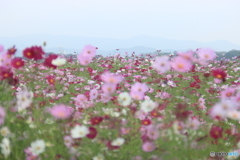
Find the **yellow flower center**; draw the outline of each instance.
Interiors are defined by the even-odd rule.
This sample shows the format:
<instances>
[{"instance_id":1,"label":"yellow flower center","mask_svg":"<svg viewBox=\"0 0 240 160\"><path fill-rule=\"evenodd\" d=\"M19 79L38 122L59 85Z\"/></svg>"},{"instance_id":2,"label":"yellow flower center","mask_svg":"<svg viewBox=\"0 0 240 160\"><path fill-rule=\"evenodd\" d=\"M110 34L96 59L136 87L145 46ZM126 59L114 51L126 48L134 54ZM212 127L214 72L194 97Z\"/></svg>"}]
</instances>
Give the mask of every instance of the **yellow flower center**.
<instances>
[{"instance_id":1,"label":"yellow flower center","mask_svg":"<svg viewBox=\"0 0 240 160\"><path fill-rule=\"evenodd\" d=\"M21 63L20 62L16 62L16 64L18 67Z\"/></svg>"},{"instance_id":2,"label":"yellow flower center","mask_svg":"<svg viewBox=\"0 0 240 160\"><path fill-rule=\"evenodd\" d=\"M180 64L177 65L177 67L181 69L184 68L184 65L180 63Z\"/></svg>"},{"instance_id":3,"label":"yellow flower center","mask_svg":"<svg viewBox=\"0 0 240 160\"><path fill-rule=\"evenodd\" d=\"M222 77L219 73L216 77L220 79L221 77L222 79Z\"/></svg>"}]
</instances>

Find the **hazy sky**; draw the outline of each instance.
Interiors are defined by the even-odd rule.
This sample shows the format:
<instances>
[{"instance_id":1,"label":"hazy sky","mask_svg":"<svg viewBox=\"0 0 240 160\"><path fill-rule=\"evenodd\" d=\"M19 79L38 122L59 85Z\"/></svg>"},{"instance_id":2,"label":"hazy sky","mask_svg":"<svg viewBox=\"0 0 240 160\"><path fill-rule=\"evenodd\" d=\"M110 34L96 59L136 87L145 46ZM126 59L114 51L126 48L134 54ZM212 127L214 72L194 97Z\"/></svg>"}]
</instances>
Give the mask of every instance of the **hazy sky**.
<instances>
[{"instance_id":1,"label":"hazy sky","mask_svg":"<svg viewBox=\"0 0 240 160\"><path fill-rule=\"evenodd\" d=\"M218 40L225 40L240 45L240 0L0 0L1 7L0 10L0 36L14 36L30 34L74 35L93 37L112 38L128 38L139 35L143 35L154 36L172 39L185 40L209 41Z\"/></svg>"}]
</instances>

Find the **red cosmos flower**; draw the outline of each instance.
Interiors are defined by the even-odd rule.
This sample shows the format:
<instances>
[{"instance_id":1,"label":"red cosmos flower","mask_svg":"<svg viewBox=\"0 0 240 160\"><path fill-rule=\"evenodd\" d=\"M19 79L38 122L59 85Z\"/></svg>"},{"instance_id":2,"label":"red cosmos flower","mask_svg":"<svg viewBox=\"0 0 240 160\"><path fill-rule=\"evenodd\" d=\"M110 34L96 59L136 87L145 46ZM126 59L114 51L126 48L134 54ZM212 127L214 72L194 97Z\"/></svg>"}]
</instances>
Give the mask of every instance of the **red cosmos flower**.
<instances>
[{"instance_id":1,"label":"red cosmos flower","mask_svg":"<svg viewBox=\"0 0 240 160\"><path fill-rule=\"evenodd\" d=\"M46 77L49 84L54 85L55 83L55 76L49 75L51 76L48 76Z\"/></svg>"},{"instance_id":2,"label":"red cosmos flower","mask_svg":"<svg viewBox=\"0 0 240 160\"><path fill-rule=\"evenodd\" d=\"M155 110L154 110L150 112L151 117L159 117L159 113Z\"/></svg>"},{"instance_id":3,"label":"red cosmos flower","mask_svg":"<svg viewBox=\"0 0 240 160\"><path fill-rule=\"evenodd\" d=\"M143 143L148 142L146 141L150 141L149 136L148 138L147 134L143 134L141 137Z\"/></svg>"},{"instance_id":4,"label":"red cosmos flower","mask_svg":"<svg viewBox=\"0 0 240 160\"><path fill-rule=\"evenodd\" d=\"M197 83L201 83L201 80L199 79L195 79L195 80Z\"/></svg>"},{"instance_id":5,"label":"red cosmos flower","mask_svg":"<svg viewBox=\"0 0 240 160\"><path fill-rule=\"evenodd\" d=\"M9 69L4 68L6 67L0 67L0 80L9 79L7 78L12 78L13 76L13 74L11 70Z\"/></svg>"},{"instance_id":6,"label":"red cosmos flower","mask_svg":"<svg viewBox=\"0 0 240 160\"><path fill-rule=\"evenodd\" d=\"M16 78L12 78L8 80L8 83L11 85L15 86L19 83L19 79L15 77Z\"/></svg>"},{"instance_id":7,"label":"red cosmos flower","mask_svg":"<svg viewBox=\"0 0 240 160\"><path fill-rule=\"evenodd\" d=\"M12 67L17 69L23 67L25 62L21 59L23 58L21 58L16 57L12 59L11 63Z\"/></svg>"},{"instance_id":8,"label":"red cosmos flower","mask_svg":"<svg viewBox=\"0 0 240 160\"><path fill-rule=\"evenodd\" d=\"M188 110L187 109L187 105L185 104L178 104L176 108L175 113L176 119L183 120L187 119L188 117L192 112Z\"/></svg>"},{"instance_id":9,"label":"red cosmos flower","mask_svg":"<svg viewBox=\"0 0 240 160\"><path fill-rule=\"evenodd\" d=\"M97 135L97 129L93 127L89 127L89 132L90 130L89 134L85 135L90 139L94 139Z\"/></svg>"},{"instance_id":10,"label":"red cosmos flower","mask_svg":"<svg viewBox=\"0 0 240 160\"><path fill-rule=\"evenodd\" d=\"M159 110L163 110L167 107L167 103L161 103L163 104L159 104L158 107Z\"/></svg>"},{"instance_id":11,"label":"red cosmos flower","mask_svg":"<svg viewBox=\"0 0 240 160\"><path fill-rule=\"evenodd\" d=\"M33 46L30 48L26 48L23 52L23 56L29 59L39 60L43 59L43 57L45 53L42 49L41 47L37 46Z\"/></svg>"},{"instance_id":12,"label":"red cosmos flower","mask_svg":"<svg viewBox=\"0 0 240 160\"><path fill-rule=\"evenodd\" d=\"M178 77L181 78L184 76L181 74L179 74Z\"/></svg>"},{"instance_id":13,"label":"red cosmos flower","mask_svg":"<svg viewBox=\"0 0 240 160\"><path fill-rule=\"evenodd\" d=\"M222 128L218 126L212 125L211 129L209 133L212 138L217 139L222 138L223 129Z\"/></svg>"},{"instance_id":14,"label":"red cosmos flower","mask_svg":"<svg viewBox=\"0 0 240 160\"><path fill-rule=\"evenodd\" d=\"M190 71L192 72L196 72L195 71L196 66L194 65L193 64Z\"/></svg>"},{"instance_id":15,"label":"red cosmos flower","mask_svg":"<svg viewBox=\"0 0 240 160\"><path fill-rule=\"evenodd\" d=\"M196 84L195 87L196 89L200 89L202 87L198 84Z\"/></svg>"},{"instance_id":16,"label":"red cosmos flower","mask_svg":"<svg viewBox=\"0 0 240 160\"><path fill-rule=\"evenodd\" d=\"M10 57L15 54L17 50L16 51L15 46L13 46L13 47L8 49L7 53Z\"/></svg>"},{"instance_id":17,"label":"red cosmos flower","mask_svg":"<svg viewBox=\"0 0 240 160\"><path fill-rule=\"evenodd\" d=\"M96 125L102 122L103 118L101 117L93 117L93 119L92 117L90 121L92 125Z\"/></svg>"},{"instance_id":18,"label":"red cosmos flower","mask_svg":"<svg viewBox=\"0 0 240 160\"><path fill-rule=\"evenodd\" d=\"M200 79L199 78L199 76L195 75L193 76L192 76L194 80Z\"/></svg>"},{"instance_id":19,"label":"red cosmos flower","mask_svg":"<svg viewBox=\"0 0 240 160\"><path fill-rule=\"evenodd\" d=\"M89 73L92 73L93 69L91 67L87 67L89 68L87 69Z\"/></svg>"},{"instance_id":20,"label":"red cosmos flower","mask_svg":"<svg viewBox=\"0 0 240 160\"><path fill-rule=\"evenodd\" d=\"M90 91L85 91L84 95L86 96L89 101L90 98Z\"/></svg>"},{"instance_id":21,"label":"red cosmos flower","mask_svg":"<svg viewBox=\"0 0 240 160\"><path fill-rule=\"evenodd\" d=\"M58 67L54 65L53 66L52 61L55 59L57 59L58 55L54 54L50 54L46 59L45 58L44 65L50 68L54 68L55 69Z\"/></svg>"},{"instance_id":22,"label":"red cosmos flower","mask_svg":"<svg viewBox=\"0 0 240 160\"><path fill-rule=\"evenodd\" d=\"M207 78L210 76L210 73L204 73L204 77Z\"/></svg>"},{"instance_id":23,"label":"red cosmos flower","mask_svg":"<svg viewBox=\"0 0 240 160\"><path fill-rule=\"evenodd\" d=\"M192 87L192 88L196 86L196 82L192 82L191 84L190 82L190 87Z\"/></svg>"},{"instance_id":24,"label":"red cosmos flower","mask_svg":"<svg viewBox=\"0 0 240 160\"><path fill-rule=\"evenodd\" d=\"M151 120L146 118L147 119L142 120L141 123L141 124L146 126L151 124Z\"/></svg>"},{"instance_id":25,"label":"red cosmos flower","mask_svg":"<svg viewBox=\"0 0 240 160\"><path fill-rule=\"evenodd\" d=\"M214 69L216 70L212 70L212 73L213 77L220 79L222 79L223 83L224 81L225 83L226 79L227 74L225 73L226 72L220 69Z\"/></svg>"}]
</instances>

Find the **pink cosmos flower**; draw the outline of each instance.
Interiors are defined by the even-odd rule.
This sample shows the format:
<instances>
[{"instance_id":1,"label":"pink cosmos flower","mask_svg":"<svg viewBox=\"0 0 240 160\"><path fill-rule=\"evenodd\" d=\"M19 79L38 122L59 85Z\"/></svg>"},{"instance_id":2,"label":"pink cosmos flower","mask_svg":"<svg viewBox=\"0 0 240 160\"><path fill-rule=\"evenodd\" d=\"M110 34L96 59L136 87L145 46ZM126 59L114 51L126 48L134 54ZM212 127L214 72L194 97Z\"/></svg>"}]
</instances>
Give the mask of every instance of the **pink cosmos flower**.
<instances>
[{"instance_id":1,"label":"pink cosmos flower","mask_svg":"<svg viewBox=\"0 0 240 160\"><path fill-rule=\"evenodd\" d=\"M171 97L171 94L170 94L166 92L158 92L156 96L155 94L155 97L158 97L162 99L166 99Z\"/></svg>"},{"instance_id":2,"label":"pink cosmos flower","mask_svg":"<svg viewBox=\"0 0 240 160\"><path fill-rule=\"evenodd\" d=\"M218 84L223 82L222 81L222 80L217 78L214 78L214 82Z\"/></svg>"},{"instance_id":3,"label":"pink cosmos flower","mask_svg":"<svg viewBox=\"0 0 240 160\"><path fill-rule=\"evenodd\" d=\"M197 54L200 59L200 60L207 61L214 60L217 56L215 52L216 51L214 51L210 49L205 48L205 49L202 48L197 50Z\"/></svg>"},{"instance_id":4,"label":"pink cosmos flower","mask_svg":"<svg viewBox=\"0 0 240 160\"><path fill-rule=\"evenodd\" d=\"M26 155L26 160L37 160L38 156L34 155L33 154L31 151L31 147L29 147L24 150L24 151Z\"/></svg>"},{"instance_id":5,"label":"pink cosmos flower","mask_svg":"<svg viewBox=\"0 0 240 160\"><path fill-rule=\"evenodd\" d=\"M60 105L55 105L54 107L50 109L50 114L56 118L59 119L65 119L69 118L72 114L73 113L73 109L72 108L67 106L63 104L58 104Z\"/></svg>"},{"instance_id":6,"label":"pink cosmos flower","mask_svg":"<svg viewBox=\"0 0 240 160\"><path fill-rule=\"evenodd\" d=\"M121 82L124 78L120 75L116 75L107 71L108 72L106 72L103 74L101 76L102 81L104 81L106 83L116 84Z\"/></svg>"},{"instance_id":7,"label":"pink cosmos flower","mask_svg":"<svg viewBox=\"0 0 240 160\"><path fill-rule=\"evenodd\" d=\"M220 107L215 106L213 107L209 110L209 115L212 117L210 118L217 119L222 119L226 118L226 112Z\"/></svg>"},{"instance_id":8,"label":"pink cosmos flower","mask_svg":"<svg viewBox=\"0 0 240 160\"><path fill-rule=\"evenodd\" d=\"M103 90L104 94L109 94L107 95L114 93L116 89L116 85L115 84L107 83L102 85L102 92Z\"/></svg>"},{"instance_id":9,"label":"pink cosmos flower","mask_svg":"<svg viewBox=\"0 0 240 160\"><path fill-rule=\"evenodd\" d=\"M90 64L92 60L91 57L86 57L88 56L85 57L81 54L80 53L77 57L78 60L81 65L86 65Z\"/></svg>"},{"instance_id":10,"label":"pink cosmos flower","mask_svg":"<svg viewBox=\"0 0 240 160\"><path fill-rule=\"evenodd\" d=\"M6 114L5 111L5 109L4 108L0 106L0 125L2 125L4 123Z\"/></svg>"},{"instance_id":11,"label":"pink cosmos flower","mask_svg":"<svg viewBox=\"0 0 240 160\"><path fill-rule=\"evenodd\" d=\"M83 50L81 54L83 57L88 57L93 58L96 54L96 47L95 47L91 45L86 45Z\"/></svg>"},{"instance_id":12,"label":"pink cosmos flower","mask_svg":"<svg viewBox=\"0 0 240 160\"><path fill-rule=\"evenodd\" d=\"M201 123L200 122L197 118L189 118L187 124L189 127L190 128L194 130L197 130L199 127Z\"/></svg>"},{"instance_id":13,"label":"pink cosmos flower","mask_svg":"<svg viewBox=\"0 0 240 160\"><path fill-rule=\"evenodd\" d=\"M185 58L179 56L175 58L174 58L171 64L172 68L177 71L180 72L186 72L190 70L192 66L192 65L191 61L185 59Z\"/></svg>"},{"instance_id":14,"label":"pink cosmos flower","mask_svg":"<svg viewBox=\"0 0 240 160\"><path fill-rule=\"evenodd\" d=\"M75 102L82 104L86 103L87 101L87 97L83 94L79 94L75 99L74 97Z\"/></svg>"},{"instance_id":15,"label":"pink cosmos flower","mask_svg":"<svg viewBox=\"0 0 240 160\"><path fill-rule=\"evenodd\" d=\"M153 62L152 67L153 68L158 72L160 73L164 73L170 70L171 66L170 65L169 59L168 61L169 57L167 56L163 56L159 57L156 57L155 61Z\"/></svg>"},{"instance_id":16,"label":"pink cosmos flower","mask_svg":"<svg viewBox=\"0 0 240 160\"><path fill-rule=\"evenodd\" d=\"M136 110L135 117L136 118L137 118L141 120L144 120L148 115L148 113L147 113L142 110L138 110L137 112Z\"/></svg>"},{"instance_id":17,"label":"pink cosmos flower","mask_svg":"<svg viewBox=\"0 0 240 160\"><path fill-rule=\"evenodd\" d=\"M233 101L237 107L240 107L240 93L239 91L235 97L233 97Z\"/></svg>"},{"instance_id":18,"label":"pink cosmos flower","mask_svg":"<svg viewBox=\"0 0 240 160\"><path fill-rule=\"evenodd\" d=\"M144 93L143 92L131 91L130 90L130 95L132 99L137 100L143 100L144 98Z\"/></svg>"},{"instance_id":19,"label":"pink cosmos flower","mask_svg":"<svg viewBox=\"0 0 240 160\"><path fill-rule=\"evenodd\" d=\"M152 142L146 141L148 142L145 142L142 146L143 151L147 152L151 152L155 150L156 147L154 143Z\"/></svg>"},{"instance_id":20,"label":"pink cosmos flower","mask_svg":"<svg viewBox=\"0 0 240 160\"><path fill-rule=\"evenodd\" d=\"M68 148L72 146L73 142L73 138L70 136L64 136L64 145L65 143L66 147L68 147Z\"/></svg>"},{"instance_id":21,"label":"pink cosmos flower","mask_svg":"<svg viewBox=\"0 0 240 160\"><path fill-rule=\"evenodd\" d=\"M2 52L4 53L0 54L0 66L7 68L11 68L11 62L12 58L8 56L10 55L7 54L7 52Z\"/></svg>"},{"instance_id":22,"label":"pink cosmos flower","mask_svg":"<svg viewBox=\"0 0 240 160\"><path fill-rule=\"evenodd\" d=\"M143 160L142 157L138 156L136 156L131 159L133 160Z\"/></svg>"},{"instance_id":23,"label":"pink cosmos flower","mask_svg":"<svg viewBox=\"0 0 240 160\"><path fill-rule=\"evenodd\" d=\"M120 130L122 135L123 134L126 135L130 133L131 129L132 128L126 128L122 127Z\"/></svg>"},{"instance_id":24,"label":"pink cosmos flower","mask_svg":"<svg viewBox=\"0 0 240 160\"><path fill-rule=\"evenodd\" d=\"M109 96L109 94L104 93L102 94L101 95L101 101L102 103L106 103L110 101L111 100L111 96Z\"/></svg>"},{"instance_id":25,"label":"pink cosmos flower","mask_svg":"<svg viewBox=\"0 0 240 160\"><path fill-rule=\"evenodd\" d=\"M202 97L198 99L198 102L201 104L205 104L205 99Z\"/></svg>"},{"instance_id":26,"label":"pink cosmos flower","mask_svg":"<svg viewBox=\"0 0 240 160\"><path fill-rule=\"evenodd\" d=\"M185 52L178 52L178 55L184 58L189 61L194 61L195 58L193 57L194 53L193 51L189 51Z\"/></svg>"},{"instance_id":27,"label":"pink cosmos flower","mask_svg":"<svg viewBox=\"0 0 240 160\"><path fill-rule=\"evenodd\" d=\"M90 100L94 100L95 99L98 97L98 90L97 89L93 89L91 90L90 91L90 95L89 93L90 97Z\"/></svg>"},{"instance_id":28,"label":"pink cosmos flower","mask_svg":"<svg viewBox=\"0 0 240 160\"><path fill-rule=\"evenodd\" d=\"M144 92L148 91L149 88L148 87L145 83L141 83L137 82L138 83L133 84L131 88L131 92L135 92L146 93Z\"/></svg>"},{"instance_id":29,"label":"pink cosmos flower","mask_svg":"<svg viewBox=\"0 0 240 160\"><path fill-rule=\"evenodd\" d=\"M233 96L236 90L235 88L230 87L225 90L221 92L221 98L226 99L224 98L229 98Z\"/></svg>"},{"instance_id":30,"label":"pink cosmos flower","mask_svg":"<svg viewBox=\"0 0 240 160\"><path fill-rule=\"evenodd\" d=\"M148 138L150 138L152 140L157 140L158 139L160 134L159 135L159 131L155 126L151 125L147 127L147 134Z\"/></svg>"},{"instance_id":31,"label":"pink cosmos flower","mask_svg":"<svg viewBox=\"0 0 240 160\"><path fill-rule=\"evenodd\" d=\"M148 92L151 93L155 92L154 91L153 87L152 89L151 87Z\"/></svg>"},{"instance_id":32,"label":"pink cosmos flower","mask_svg":"<svg viewBox=\"0 0 240 160\"><path fill-rule=\"evenodd\" d=\"M227 114L228 111L232 111L232 110L236 109L234 102L227 100L222 100L222 101L217 103L210 109L210 113L209 115L214 119L222 119L226 118Z\"/></svg>"}]
</instances>

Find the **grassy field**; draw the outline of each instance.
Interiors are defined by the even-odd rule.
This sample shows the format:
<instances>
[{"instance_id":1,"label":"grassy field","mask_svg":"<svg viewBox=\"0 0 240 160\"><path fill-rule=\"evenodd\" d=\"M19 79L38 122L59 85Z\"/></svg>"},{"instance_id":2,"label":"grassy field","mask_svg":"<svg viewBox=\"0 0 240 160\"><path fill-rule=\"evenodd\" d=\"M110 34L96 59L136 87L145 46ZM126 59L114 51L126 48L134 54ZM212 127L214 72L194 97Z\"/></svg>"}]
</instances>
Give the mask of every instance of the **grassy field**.
<instances>
[{"instance_id":1,"label":"grassy field","mask_svg":"<svg viewBox=\"0 0 240 160\"><path fill-rule=\"evenodd\" d=\"M0 60L0 141L1 152L0 159L15 160L66 160L70 159L95 160L189 160L237 159L239 156L219 156L211 157L209 152L233 152L240 155L240 132L239 128L240 114L239 110L240 106L240 60L238 59L216 61L214 51L205 49L180 53L176 56L163 56L153 57L149 55L143 58L134 54L127 57L115 56L108 57L96 56L97 50L92 46L86 46L76 59L66 59L55 56L44 57L41 47L37 48L30 47L23 51L23 56L30 60L25 60L14 58L14 48L7 50L2 49Z\"/></svg>"}]
</instances>

